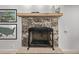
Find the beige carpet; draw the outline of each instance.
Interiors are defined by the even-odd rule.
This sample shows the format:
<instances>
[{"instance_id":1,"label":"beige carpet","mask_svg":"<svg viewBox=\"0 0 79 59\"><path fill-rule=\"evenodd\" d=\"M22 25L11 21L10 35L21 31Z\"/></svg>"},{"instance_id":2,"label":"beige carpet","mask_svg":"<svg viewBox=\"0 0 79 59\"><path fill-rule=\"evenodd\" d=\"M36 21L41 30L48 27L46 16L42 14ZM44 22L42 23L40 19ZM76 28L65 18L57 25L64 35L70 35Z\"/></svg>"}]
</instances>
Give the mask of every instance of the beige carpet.
<instances>
[{"instance_id":1,"label":"beige carpet","mask_svg":"<svg viewBox=\"0 0 79 59\"><path fill-rule=\"evenodd\" d=\"M71 51L73 50L67 51L68 50L64 51L62 48L62 50L59 48L55 48L54 52L52 49L53 48L40 48L42 47L38 48L40 47L35 48L33 47L28 50L27 51L27 47L20 47L22 48L14 49L10 49L6 50L8 49L0 50L0 54L30 54L39 53L37 54L41 53L42 55L42 53L47 54L64 54L62 53L67 54L79 54L79 50Z\"/></svg>"},{"instance_id":2,"label":"beige carpet","mask_svg":"<svg viewBox=\"0 0 79 59\"><path fill-rule=\"evenodd\" d=\"M33 47L29 48L29 50L27 50L27 47L22 47L17 49L11 50L12 49L6 50L7 49L3 50L0 50L0 54L30 54L39 53L37 54L41 53L42 55L42 53L47 54L57 54L55 53L59 54L57 53L63 53L61 49L59 48L55 48L54 52L52 49L53 48L48 48L36 47L35 48Z\"/></svg>"},{"instance_id":3,"label":"beige carpet","mask_svg":"<svg viewBox=\"0 0 79 59\"><path fill-rule=\"evenodd\" d=\"M52 49L53 48L47 48L37 47L33 48L35 47L28 48L30 49L28 51L26 47L21 47L23 48L19 48L17 51L17 54L21 53L19 54L26 53L26 54L33 53L47 53L45 54L51 53L49 54L56 53L63 53L61 49L59 48L55 48L54 52Z\"/></svg>"}]
</instances>

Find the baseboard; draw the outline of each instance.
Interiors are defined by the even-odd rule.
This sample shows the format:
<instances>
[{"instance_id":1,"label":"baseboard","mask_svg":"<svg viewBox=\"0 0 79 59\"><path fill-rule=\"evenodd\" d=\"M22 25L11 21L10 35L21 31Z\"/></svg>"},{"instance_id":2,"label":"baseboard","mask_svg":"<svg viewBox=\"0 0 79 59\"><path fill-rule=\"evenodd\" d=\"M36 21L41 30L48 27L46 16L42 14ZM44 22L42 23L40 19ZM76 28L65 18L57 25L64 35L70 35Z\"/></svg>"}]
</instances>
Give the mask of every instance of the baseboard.
<instances>
[{"instance_id":1,"label":"baseboard","mask_svg":"<svg viewBox=\"0 0 79 59\"><path fill-rule=\"evenodd\" d=\"M79 49L67 49L59 48L64 52L62 53L69 54L79 54Z\"/></svg>"},{"instance_id":2,"label":"baseboard","mask_svg":"<svg viewBox=\"0 0 79 59\"><path fill-rule=\"evenodd\" d=\"M0 49L0 54L16 54L17 49Z\"/></svg>"},{"instance_id":3,"label":"baseboard","mask_svg":"<svg viewBox=\"0 0 79 59\"><path fill-rule=\"evenodd\" d=\"M5 51L9 51L18 50L16 49L0 49L1 52L2 50Z\"/></svg>"}]
</instances>

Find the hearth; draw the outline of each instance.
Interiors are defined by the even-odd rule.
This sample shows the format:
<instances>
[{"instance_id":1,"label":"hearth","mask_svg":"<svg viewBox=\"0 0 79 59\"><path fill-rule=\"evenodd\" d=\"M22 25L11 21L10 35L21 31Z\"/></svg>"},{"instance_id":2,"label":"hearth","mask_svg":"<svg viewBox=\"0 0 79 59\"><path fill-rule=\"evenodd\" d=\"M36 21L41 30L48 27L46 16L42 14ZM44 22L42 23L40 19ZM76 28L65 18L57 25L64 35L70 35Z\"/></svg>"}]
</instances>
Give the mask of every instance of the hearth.
<instances>
[{"instance_id":1,"label":"hearth","mask_svg":"<svg viewBox=\"0 0 79 59\"><path fill-rule=\"evenodd\" d=\"M53 42L54 44L53 39L53 29L52 28L44 27L32 27L28 29L29 34L28 37L28 50L30 46L31 47L52 47L53 51L54 49L54 48L53 44L54 46ZM36 34L36 37L36 38L32 36L35 34ZM44 35L48 35L45 37L44 39ZM39 34L39 37L37 37L38 35L37 34ZM52 35L52 38L49 36ZM31 37L32 37L32 38L31 39ZM41 38L40 39L40 37L41 37Z\"/></svg>"}]
</instances>

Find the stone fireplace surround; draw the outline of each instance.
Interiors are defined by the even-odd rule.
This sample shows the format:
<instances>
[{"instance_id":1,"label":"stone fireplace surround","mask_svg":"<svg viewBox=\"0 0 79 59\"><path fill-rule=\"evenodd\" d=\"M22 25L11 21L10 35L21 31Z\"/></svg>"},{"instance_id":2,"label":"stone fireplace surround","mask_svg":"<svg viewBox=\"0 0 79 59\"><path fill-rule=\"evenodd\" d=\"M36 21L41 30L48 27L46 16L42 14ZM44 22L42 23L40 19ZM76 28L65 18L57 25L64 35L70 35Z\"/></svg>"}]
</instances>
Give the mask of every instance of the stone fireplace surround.
<instances>
[{"instance_id":1,"label":"stone fireplace surround","mask_svg":"<svg viewBox=\"0 0 79 59\"><path fill-rule=\"evenodd\" d=\"M55 14L57 13L18 13L18 16L22 17L22 44L23 46L27 46L28 44L28 29L31 27L48 27L53 29L53 37L54 43L54 47L58 47L58 37L59 39L58 34L58 21L59 17L63 15L63 13Z\"/></svg>"}]
</instances>

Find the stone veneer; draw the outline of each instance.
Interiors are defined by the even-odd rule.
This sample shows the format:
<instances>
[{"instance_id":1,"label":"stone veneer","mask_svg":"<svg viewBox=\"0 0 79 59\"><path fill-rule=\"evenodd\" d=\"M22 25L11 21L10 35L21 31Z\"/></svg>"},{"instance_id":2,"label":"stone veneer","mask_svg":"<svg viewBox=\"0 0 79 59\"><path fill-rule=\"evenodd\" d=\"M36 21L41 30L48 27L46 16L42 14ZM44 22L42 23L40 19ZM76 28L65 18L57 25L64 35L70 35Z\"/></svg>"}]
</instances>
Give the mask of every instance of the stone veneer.
<instances>
[{"instance_id":1,"label":"stone veneer","mask_svg":"<svg viewBox=\"0 0 79 59\"><path fill-rule=\"evenodd\" d=\"M53 34L54 44L54 46L57 47L58 45L58 17L52 17L38 16L34 17L36 16L29 16L27 17L22 17L22 38L23 46L27 46L28 45L27 41L28 43L28 28L33 27L48 27L53 28L54 31L53 32L54 36Z\"/></svg>"}]
</instances>

